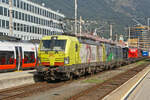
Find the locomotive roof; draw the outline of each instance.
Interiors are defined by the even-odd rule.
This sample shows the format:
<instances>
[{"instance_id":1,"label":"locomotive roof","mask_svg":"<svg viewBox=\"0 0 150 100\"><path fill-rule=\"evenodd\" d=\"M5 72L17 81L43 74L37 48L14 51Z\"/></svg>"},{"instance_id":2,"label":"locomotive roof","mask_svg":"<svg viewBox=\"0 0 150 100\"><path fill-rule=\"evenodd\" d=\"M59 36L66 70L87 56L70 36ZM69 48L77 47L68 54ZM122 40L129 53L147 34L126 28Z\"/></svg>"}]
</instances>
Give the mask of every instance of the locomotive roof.
<instances>
[{"instance_id":1,"label":"locomotive roof","mask_svg":"<svg viewBox=\"0 0 150 100\"><path fill-rule=\"evenodd\" d=\"M86 41L88 43L93 43L91 44L95 43L93 44L100 42L101 43L105 43L113 45L116 45L116 43L111 40L99 38L100 37L95 37L91 35L85 35L77 36L63 35L53 35L49 36L46 36L42 38L42 40L49 39L51 39L51 37L56 36L70 37L72 37L79 38L77 39L83 42L84 41L85 42Z\"/></svg>"},{"instance_id":2,"label":"locomotive roof","mask_svg":"<svg viewBox=\"0 0 150 100\"><path fill-rule=\"evenodd\" d=\"M77 38L75 37L64 35L50 35L52 36L46 36L41 39L42 40L49 40L53 37L56 38L54 37L58 38L58 36L60 40L60 36L61 36L62 39L66 39L77 40Z\"/></svg>"}]
</instances>

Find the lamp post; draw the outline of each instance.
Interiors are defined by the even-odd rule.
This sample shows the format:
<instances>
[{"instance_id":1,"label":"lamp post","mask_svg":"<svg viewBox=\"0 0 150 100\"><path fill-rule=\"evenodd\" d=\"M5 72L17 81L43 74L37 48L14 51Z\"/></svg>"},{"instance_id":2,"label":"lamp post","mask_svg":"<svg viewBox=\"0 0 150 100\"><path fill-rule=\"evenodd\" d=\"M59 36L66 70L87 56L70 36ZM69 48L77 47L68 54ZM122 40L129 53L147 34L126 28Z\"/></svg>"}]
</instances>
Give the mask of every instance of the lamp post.
<instances>
[{"instance_id":1,"label":"lamp post","mask_svg":"<svg viewBox=\"0 0 150 100\"><path fill-rule=\"evenodd\" d=\"M77 35L77 0L75 0L75 35Z\"/></svg>"},{"instance_id":2,"label":"lamp post","mask_svg":"<svg viewBox=\"0 0 150 100\"><path fill-rule=\"evenodd\" d=\"M110 40L112 40L112 24L110 24Z\"/></svg>"},{"instance_id":3,"label":"lamp post","mask_svg":"<svg viewBox=\"0 0 150 100\"><path fill-rule=\"evenodd\" d=\"M12 15L12 0L9 0L9 30L11 37L13 34L13 28Z\"/></svg>"},{"instance_id":4,"label":"lamp post","mask_svg":"<svg viewBox=\"0 0 150 100\"><path fill-rule=\"evenodd\" d=\"M129 26L129 41L128 46L130 46L130 38L131 28Z\"/></svg>"},{"instance_id":5,"label":"lamp post","mask_svg":"<svg viewBox=\"0 0 150 100\"><path fill-rule=\"evenodd\" d=\"M80 15L80 37L82 33L82 17Z\"/></svg>"}]
</instances>

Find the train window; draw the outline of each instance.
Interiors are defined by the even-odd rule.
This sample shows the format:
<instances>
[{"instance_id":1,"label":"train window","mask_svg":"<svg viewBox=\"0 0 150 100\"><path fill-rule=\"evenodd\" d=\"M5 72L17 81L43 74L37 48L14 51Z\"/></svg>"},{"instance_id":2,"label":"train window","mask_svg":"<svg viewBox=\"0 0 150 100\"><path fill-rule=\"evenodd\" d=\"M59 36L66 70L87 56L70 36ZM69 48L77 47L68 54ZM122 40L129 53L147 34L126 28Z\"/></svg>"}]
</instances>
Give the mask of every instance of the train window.
<instances>
[{"instance_id":1,"label":"train window","mask_svg":"<svg viewBox=\"0 0 150 100\"><path fill-rule=\"evenodd\" d=\"M55 50L60 51L65 51L66 44L66 40L56 40L52 39L54 40L43 40L42 43L41 50L44 50L57 51Z\"/></svg>"},{"instance_id":2,"label":"train window","mask_svg":"<svg viewBox=\"0 0 150 100\"><path fill-rule=\"evenodd\" d=\"M24 52L24 63L34 63L35 61L35 57L34 52Z\"/></svg>"},{"instance_id":3,"label":"train window","mask_svg":"<svg viewBox=\"0 0 150 100\"><path fill-rule=\"evenodd\" d=\"M14 52L12 51L0 51L0 65L3 65L14 64Z\"/></svg>"}]
</instances>

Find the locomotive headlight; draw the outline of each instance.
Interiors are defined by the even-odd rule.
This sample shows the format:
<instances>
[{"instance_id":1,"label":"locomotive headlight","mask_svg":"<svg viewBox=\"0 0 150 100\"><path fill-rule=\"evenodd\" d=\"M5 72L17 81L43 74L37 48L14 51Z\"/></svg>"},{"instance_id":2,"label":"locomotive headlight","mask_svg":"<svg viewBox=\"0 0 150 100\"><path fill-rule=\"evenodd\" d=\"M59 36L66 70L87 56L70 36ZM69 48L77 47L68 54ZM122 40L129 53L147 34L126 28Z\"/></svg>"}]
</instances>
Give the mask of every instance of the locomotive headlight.
<instances>
[{"instance_id":1,"label":"locomotive headlight","mask_svg":"<svg viewBox=\"0 0 150 100\"><path fill-rule=\"evenodd\" d=\"M69 57L65 58L64 59L64 64L69 64Z\"/></svg>"}]
</instances>

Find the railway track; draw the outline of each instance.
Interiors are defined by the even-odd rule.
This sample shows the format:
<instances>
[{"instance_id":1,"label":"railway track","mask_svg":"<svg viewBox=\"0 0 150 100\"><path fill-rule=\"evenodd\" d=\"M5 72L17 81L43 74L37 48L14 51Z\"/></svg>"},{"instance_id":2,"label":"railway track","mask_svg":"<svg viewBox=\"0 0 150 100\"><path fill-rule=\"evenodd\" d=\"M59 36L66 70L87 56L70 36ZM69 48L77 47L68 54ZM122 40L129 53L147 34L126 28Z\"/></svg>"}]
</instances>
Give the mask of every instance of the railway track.
<instances>
[{"instance_id":1,"label":"railway track","mask_svg":"<svg viewBox=\"0 0 150 100\"><path fill-rule=\"evenodd\" d=\"M77 94L68 99L69 100L102 100L103 96L104 97L117 88L127 81L134 76L139 72L145 68L150 64L150 62L146 62L146 63L138 65L138 66L127 71L111 78L104 82L96 85Z\"/></svg>"},{"instance_id":2,"label":"railway track","mask_svg":"<svg viewBox=\"0 0 150 100\"><path fill-rule=\"evenodd\" d=\"M70 82L65 82L51 83L43 82L39 82L34 84L23 86L18 87L5 90L1 91L0 92L0 100L13 100L18 98L22 98L25 97L30 96L37 93L46 91L47 90L53 89L54 88L59 87L67 83L68 83Z\"/></svg>"},{"instance_id":3,"label":"railway track","mask_svg":"<svg viewBox=\"0 0 150 100\"><path fill-rule=\"evenodd\" d=\"M32 95L47 91L61 86L68 84L74 81L75 80L71 80L67 81L60 81L56 82L58 81L51 82L47 83L49 82L39 82L34 84L21 86L9 89L7 89L0 91L0 100L12 100L22 98L29 96L33 96ZM86 77L82 77L77 80L77 81L84 80L86 78L91 77L90 75ZM102 74L105 72L99 72L101 73L97 73L96 75L98 74Z\"/></svg>"},{"instance_id":4,"label":"railway track","mask_svg":"<svg viewBox=\"0 0 150 100\"><path fill-rule=\"evenodd\" d=\"M53 82L47 83L49 82L39 82L34 84L22 86L14 88L4 90L0 91L0 100L12 100L22 98L29 96L33 96L32 95L47 91L48 90L50 90L64 85L73 82L73 80L69 80L71 81L65 81L57 82L51 83ZM69 99L71 100L75 100L80 97L84 95L80 95L82 94L86 94L90 92L92 90L94 90L94 87L90 90L90 89L81 93L80 94L75 96ZM103 84L99 84L103 86L104 85L104 87L106 83L106 87L107 86L106 82L110 82L108 81L107 80L104 84ZM106 70L106 71L103 72L103 71L97 74L101 74L110 70ZM84 77L82 77L80 78L78 79L81 80L85 79ZM115 86L116 83L115 83L113 84L111 85L114 86ZM88 76L85 78L91 77L92 76ZM144 65L146 68L147 63L146 65ZM97 87L97 86L95 87L96 89ZM143 66L142 68L144 68Z\"/></svg>"}]
</instances>

